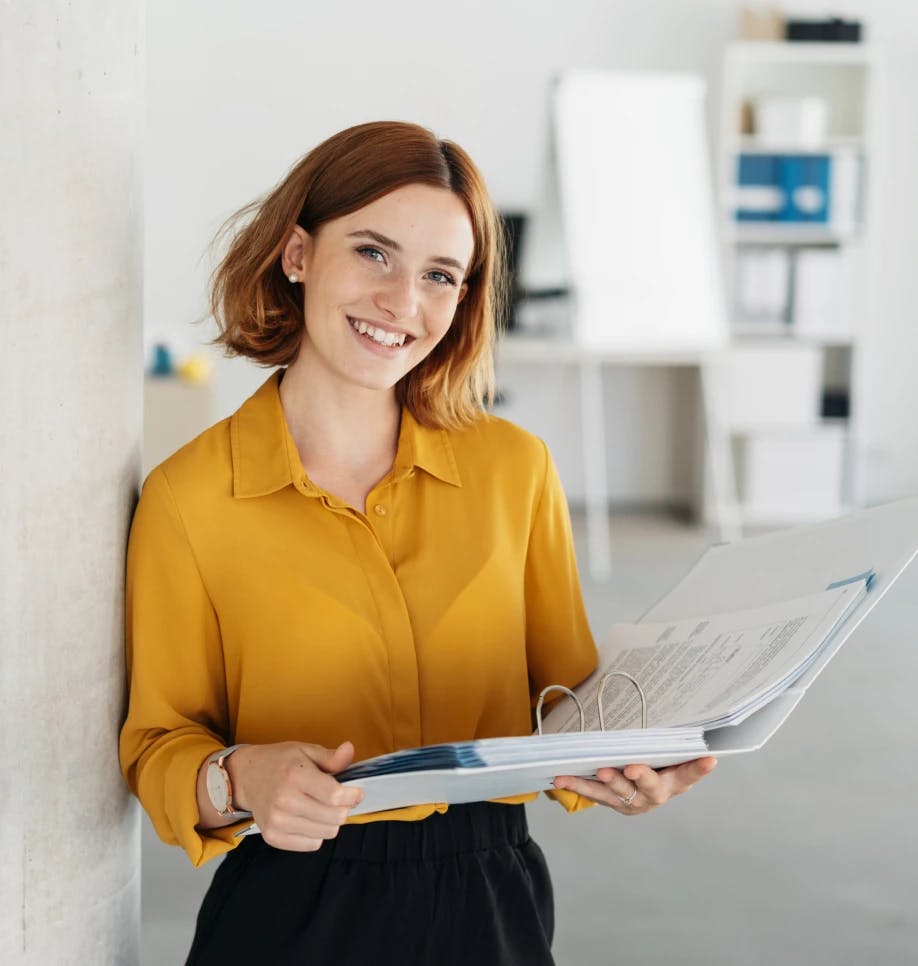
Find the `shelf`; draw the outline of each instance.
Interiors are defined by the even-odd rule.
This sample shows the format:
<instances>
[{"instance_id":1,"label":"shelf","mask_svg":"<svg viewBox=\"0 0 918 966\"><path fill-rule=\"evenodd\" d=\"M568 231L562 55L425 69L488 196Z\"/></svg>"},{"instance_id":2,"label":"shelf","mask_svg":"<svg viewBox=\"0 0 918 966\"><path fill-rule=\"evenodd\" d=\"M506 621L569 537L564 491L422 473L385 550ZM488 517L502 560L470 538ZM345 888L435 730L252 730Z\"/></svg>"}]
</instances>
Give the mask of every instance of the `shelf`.
<instances>
[{"instance_id":1,"label":"shelf","mask_svg":"<svg viewBox=\"0 0 918 966\"><path fill-rule=\"evenodd\" d=\"M778 245L828 245L837 246L856 240L857 234L841 233L825 225L795 224L774 222L768 223L732 222L724 227L724 238L729 242L739 244Z\"/></svg>"},{"instance_id":2,"label":"shelf","mask_svg":"<svg viewBox=\"0 0 918 966\"><path fill-rule=\"evenodd\" d=\"M727 153L802 155L821 155L843 150L865 151L865 139L857 135L841 135L829 136L823 142L813 145L807 145L799 143L774 143L764 142L755 135L736 135L725 139L724 149Z\"/></svg>"},{"instance_id":3,"label":"shelf","mask_svg":"<svg viewBox=\"0 0 918 966\"><path fill-rule=\"evenodd\" d=\"M849 428L849 420L842 418L825 418L813 423L800 425L788 424L764 424L729 426L726 431L733 437L750 437L755 436L773 438L791 439L800 437L829 436L846 433Z\"/></svg>"},{"instance_id":4,"label":"shelf","mask_svg":"<svg viewBox=\"0 0 918 966\"><path fill-rule=\"evenodd\" d=\"M735 398L721 413L721 425L729 440L731 463L737 475L736 508L741 526L781 527L833 516L861 498L861 454L851 441L859 435L859 331L870 308L863 300L868 232L863 198L871 198L876 162L872 121L878 51L862 43L742 42L729 44L724 61L719 148L719 219L726 268L732 281L730 298L728 387ZM832 205L827 222L737 221L740 155L829 156L832 160ZM771 140L747 132L761 100L818 97L828 105L828 121L808 144L795 135L795 127L775 128ZM774 310L756 318L755 308ZM820 415L848 411L846 417ZM853 185L857 185L858 204L854 204Z\"/></svg>"},{"instance_id":5,"label":"shelf","mask_svg":"<svg viewBox=\"0 0 918 966\"><path fill-rule=\"evenodd\" d=\"M739 41L728 45L727 58L736 63L746 63L782 65L802 63L835 66L865 66L871 64L874 59L873 49L868 45L861 43L839 43L829 42L809 43L782 41L765 41L761 42Z\"/></svg>"},{"instance_id":6,"label":"shelf","mask_svg":"<svg viewBox=\"0 0 918 966\"><path fill-rule=\"evenodd\" d=\"M751 340L758 337L764 340L782 341L783 340L794 341L794 335L789 324L782 321L766 322L737 322L730 323L729 329L730 335L741 340Z\"/></svg>"},{"instance_id":7,"label":"shelf","mask_svg":"<svg viewBox=\"0 0 918 966\"><path fill-rule=\"evenodd\" d=\"M781 322L769 323L735 322L730 325L729 332L740 344L758 339L764 342L789 343L805 345L849 347L855 344L854 336L813 335L808 333L795 331L792 324Z\"/></svg>"},{"instance_id":8,"label":"shelf","mask_svg":"<svg viewBox=\"0 0 918 966\"><path fill-rule=\"evenodd\" d=\"M528 337L515 335L504 337L497 342L496 359L498 364L518 364L531 365L592 362L626 366L648 366L667 367L696 366L718 351L717 349L655 350L643 350L583 345L567 338Z\"/></svg>"}]
</instances>

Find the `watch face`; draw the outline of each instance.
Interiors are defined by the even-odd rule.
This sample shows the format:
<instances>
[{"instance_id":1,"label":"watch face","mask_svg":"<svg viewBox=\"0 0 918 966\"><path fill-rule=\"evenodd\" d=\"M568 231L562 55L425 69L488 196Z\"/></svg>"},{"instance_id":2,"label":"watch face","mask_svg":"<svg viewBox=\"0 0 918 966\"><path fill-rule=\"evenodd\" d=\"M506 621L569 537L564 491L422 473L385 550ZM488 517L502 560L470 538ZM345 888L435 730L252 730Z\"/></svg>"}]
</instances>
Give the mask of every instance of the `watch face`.
<instances>
[{"instance_id":1,"label":"watch face","mask_svg":"<svg viewBox=\"0 0 918 966\"><path fill-rule=\"evenodd\" d=\"M230 802L229 779L224 769L215 762L211 762L206 773L206 785L210 800L217 812L221 814L225 813Z\"/></svg>"}]
</instances>

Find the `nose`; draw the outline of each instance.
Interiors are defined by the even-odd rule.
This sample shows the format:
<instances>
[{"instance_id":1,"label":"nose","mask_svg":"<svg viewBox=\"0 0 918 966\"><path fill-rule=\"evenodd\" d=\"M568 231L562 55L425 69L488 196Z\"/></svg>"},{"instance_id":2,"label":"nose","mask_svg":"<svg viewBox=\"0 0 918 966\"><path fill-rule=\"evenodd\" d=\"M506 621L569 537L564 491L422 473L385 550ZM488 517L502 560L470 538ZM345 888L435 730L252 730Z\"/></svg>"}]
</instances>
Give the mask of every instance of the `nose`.
<instances>
[{"instance_id":1,"label":"nose","mask_svg":"<svg viewBox=\"0 0 918 966\"><path fill-rule=\"evenodd\" d=\"M397 271L392 273L382 280L376 294L375 301L379 309L393 320L412 319L418 314L419 304L419 298L416 284L409 272Z\"/></svg>"}]
</instances>

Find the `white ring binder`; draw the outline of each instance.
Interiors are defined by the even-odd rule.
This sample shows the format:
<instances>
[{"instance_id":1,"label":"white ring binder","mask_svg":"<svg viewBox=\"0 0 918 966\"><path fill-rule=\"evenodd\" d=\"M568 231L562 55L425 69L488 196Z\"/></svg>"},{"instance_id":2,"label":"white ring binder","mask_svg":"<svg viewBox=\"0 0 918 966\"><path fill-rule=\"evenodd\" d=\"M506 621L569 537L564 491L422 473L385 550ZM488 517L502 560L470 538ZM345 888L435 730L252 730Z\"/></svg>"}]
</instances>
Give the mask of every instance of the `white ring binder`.
<instances>
[{"instance_id":1,"label":"white ring binder","mask_svg":"<svg viewBox=\"0 0 918 966\"><path fill-rule=\"evenodd\" d=\"M621 671L612 671L605 674L598 683L596 698L599 724L601 733L606 731L604 716L603 695L606 686L609 680L614 677L622 677L629 681L637 690L641 706L641 729L647 729L647 707L646 696L643 689L637 680L627 672ZM585 733L585 715L582 703L575 692L562 685L555 684L547 686L540 693L536 709L536 722L539 736L543 736L542 717L542 709L546 695L555 690L561 691L573 699L577 706L580 718L580 732Z\"/></svg>"},{"instance_id":2,"label":"white ring binder","mask_svg":"<svg viewBox=\"0 0 918 966\"><path fill-rule=\"evenodd\" d=\"M599 683L597 691L597 705L600 728L602 732L606 731L604 718L603 699L604 690L609 679L617 676L625 678L632 683L637 690L641 705L641 729L647 729L647 706L645 693L637 680L631 675L623 671L611 671L604 675Z\"/></svg>"},{"instance_id":3,"label":"white ring binder","mask_svg":"<svg viewBox=\"0 0 918 966\"><path fill-rule=\"evenodd\" d=\"M563 692L573 699L577 706L580 718L580 732L584 734L585 728L585 716L583 707L577 695L570 689L562 685L550 685L543 689L539 697L536 709L536 715L538 734L542 737L542 709L545 697L550 692L554 690L559 690Z\"/></svg>"}]
</instances>

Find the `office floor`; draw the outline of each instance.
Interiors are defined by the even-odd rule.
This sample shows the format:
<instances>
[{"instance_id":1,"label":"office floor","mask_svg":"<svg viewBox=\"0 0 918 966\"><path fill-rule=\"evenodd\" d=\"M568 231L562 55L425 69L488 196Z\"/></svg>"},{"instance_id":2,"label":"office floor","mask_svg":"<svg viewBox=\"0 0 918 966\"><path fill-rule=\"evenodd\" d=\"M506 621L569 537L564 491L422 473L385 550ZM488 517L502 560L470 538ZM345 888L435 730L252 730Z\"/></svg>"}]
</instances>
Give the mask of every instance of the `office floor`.
<instances>
[{"instance_id":1,"label":"office floor","mask_svg":"<svg viewBox=\"0 0 918 966\"><path fill-rule=\"evenodd\" d=\"M771 966L849 966L913 964L918 956L918 841L913 817L918 794L918 769L914 768L918 707L914 697L918 671L918 567L895 586L882 605L851 638L780 731L761 752L724 760L705 784L653 814L629 819L599 808L572 816L544 798L529 808L531 829L548 857L555 881L557 916L555 955L559 966ZM679 578L711 539L710 534L659 515L613 516L614 580L602 586L583 579L588 611L597 637L615 621L634 620ZM184 961L197 908L216 865L193 871L183 854L160 844L145 821L143 847L143 966L176 966ZM585 560L582 521L575 519L579 551Z\"/></svg>"}]
</instances>

